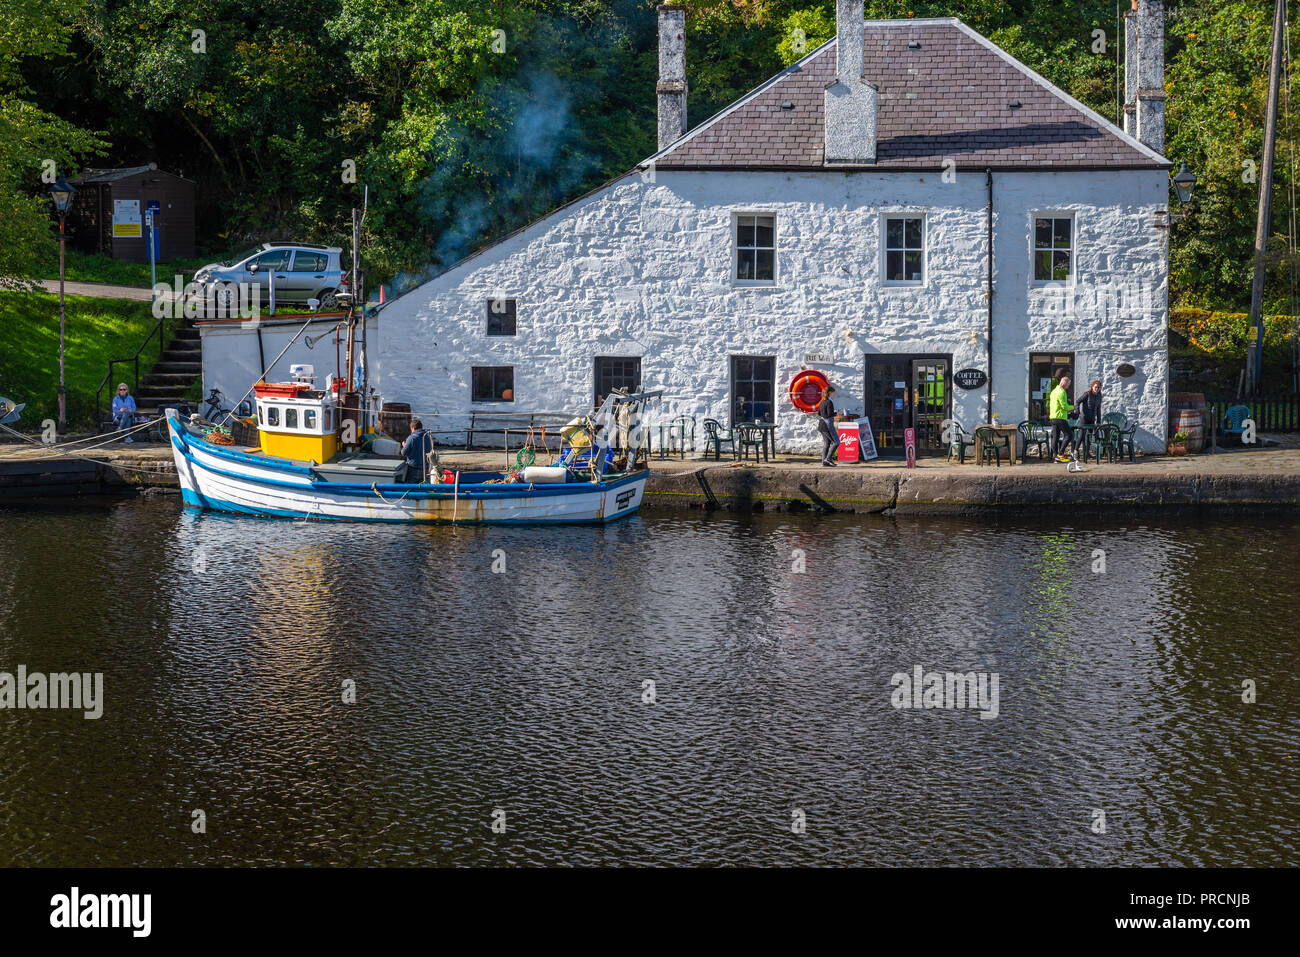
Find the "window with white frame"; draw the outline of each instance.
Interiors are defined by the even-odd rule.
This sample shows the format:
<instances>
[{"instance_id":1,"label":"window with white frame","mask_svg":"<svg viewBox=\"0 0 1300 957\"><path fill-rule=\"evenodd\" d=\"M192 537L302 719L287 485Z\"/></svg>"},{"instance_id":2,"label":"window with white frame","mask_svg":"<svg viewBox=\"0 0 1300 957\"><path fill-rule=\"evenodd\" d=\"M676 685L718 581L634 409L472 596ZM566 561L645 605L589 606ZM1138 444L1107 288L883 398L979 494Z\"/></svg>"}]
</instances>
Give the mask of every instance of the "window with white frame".
<instances>
[{"instance_id":1,"label":"window with white frame","mask_svg":"<svg viewBox=\"0 0 1300 957\"><path fill-rule=\"evenodd\" d=\"M1067 216L1045 216L1034 216L1034 282L1069 282L1073 275L1073 257L1075 242L1073 217Z\"/></svg>"},{"instance_id":2,"label":"window with white frame","mask_svg":"<svg viewBox=\"0 0 1300 957\"><path fill-rule=\"evenodd\" d=\"M775 217L771 215L744 214L736 216L736 263L735 280L743 282L758 282L773 283L775 279Z\"/></svg>"},{"instance_id":3,"label":"window with white frame","mask_svg":"<svg viewBox=\"0 0 1300 957\"><path fill-rule=\"evenodd\" d=\"M923 216L887 216L884 220L884 281L893 284L919 284L923 282L925 250L925 220Z\"/></svg>"}]
</instances>

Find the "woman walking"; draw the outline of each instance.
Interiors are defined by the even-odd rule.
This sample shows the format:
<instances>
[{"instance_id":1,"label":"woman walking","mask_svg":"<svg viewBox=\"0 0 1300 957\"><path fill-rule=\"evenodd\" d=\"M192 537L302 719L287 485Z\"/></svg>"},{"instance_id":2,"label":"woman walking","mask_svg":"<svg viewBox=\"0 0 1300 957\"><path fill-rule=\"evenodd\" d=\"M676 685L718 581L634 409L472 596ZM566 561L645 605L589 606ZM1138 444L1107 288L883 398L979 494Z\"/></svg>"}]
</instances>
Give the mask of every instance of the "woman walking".
<instances>
[{"instance_id":1,"label":"woman walking","mask_svg":"<svg viewBox=\"0 0 1300 957\"><path fill-rule=\"evenodd\" d=\"M834 420L835 411L831 396L836 390L829 383L817 408L816 413L818 420L818 430L821 434L823 442L822 467L835 467L834 456L840 443Z\"/></svg>"},{"instance_id":2,"label":"woman walking","mask_svg":"<svg viewBox=\"0 0 1300 957\"><path fill-rule=\"evenodd\" d=\"M1078 403L1081 416L1081 424L1087 426L1095 426L1101 423L1102 388L1100 380L1093 380L1088 391ZM1085 460L1089 457L1091 432L1084 431L1083 456Z\"/></svg>"}]
</instances>

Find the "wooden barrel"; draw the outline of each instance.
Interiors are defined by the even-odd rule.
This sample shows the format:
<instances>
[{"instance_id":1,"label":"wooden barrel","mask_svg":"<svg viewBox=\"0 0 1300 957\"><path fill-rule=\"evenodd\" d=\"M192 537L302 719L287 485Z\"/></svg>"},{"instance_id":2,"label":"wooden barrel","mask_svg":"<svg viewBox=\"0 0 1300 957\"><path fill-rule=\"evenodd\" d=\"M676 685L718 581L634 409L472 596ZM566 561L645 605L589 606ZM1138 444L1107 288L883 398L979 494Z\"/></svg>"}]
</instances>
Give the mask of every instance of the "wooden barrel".
<instances>
[{"instance_id":1,"label":"wooden barrel","mask_svg":"<svg viewBox=\"0 0 1300 957\"><path fill-rule=\"evenodd\" d=\"M403 441L410 435L410 416L411 408L409 403L391 402L386 402L381 405L380 418L380 428L387 434L399 441Z\"/></svg>"},{"instance_id":2,"label":"wooden barrel","mask_svg":"<svg viewBox=\"0 0 1300 957\"><path fill-rule=\"evenodd\" d=\"M1205 446L1206 424L1206 414L1204 410L1183 409L1179 414L1175 430L1187 433L1188 437L1186 445L1189 453L1201 452Z\"/></svg>"}]
</instances>

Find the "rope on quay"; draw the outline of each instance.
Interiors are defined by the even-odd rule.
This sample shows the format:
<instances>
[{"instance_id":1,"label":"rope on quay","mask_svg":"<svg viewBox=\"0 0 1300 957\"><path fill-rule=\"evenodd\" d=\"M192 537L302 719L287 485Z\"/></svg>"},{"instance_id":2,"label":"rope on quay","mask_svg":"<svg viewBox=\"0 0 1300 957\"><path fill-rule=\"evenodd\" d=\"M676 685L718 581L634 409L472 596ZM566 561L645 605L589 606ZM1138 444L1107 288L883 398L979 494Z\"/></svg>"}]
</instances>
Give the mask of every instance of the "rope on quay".
<instances>
[{"instance_id":1,"label":"rope on quay","mask_svg":"<svg viewBox=\"0 0 1300 957\"><path fill-rule=\"evenodd\" d=\"M89 441L97 444L85 446L83 451L102 447L118 440L113 436L124 436L130 433L150 428L164 417L160 416L126 429L115 430L111 432L92 435L82 439L77 439L62 443L56 447L63 449L69 449ZM54 449L54 445L37 441L5 427L10 432L25 440L33 443L44 449ZM19 453L0 454L0 459L15 457L19 457Z\"/></svg>"},{"instance_id":2,"label":"rope on quay","mask_svg":"<svg viewBox=\"0 0 1300 957\"><path fill-rule=\"evenodd\" d=\"M68 451L65 446L45 444L21 433L1 423L0 429L42 450L51 451L63 456L88 462L92 464L109 466L113 468L139 472L143 474L162 475L166 473L155 468L148 468L121 463L111 460L93 458L83 454L79 451ZM122 431L128 432L150 427L156 423L156 419ZM0 458L19 458L16 454L11 453ZM99 447L91 446L87 450Z\"/></svg>"}]
</instances>

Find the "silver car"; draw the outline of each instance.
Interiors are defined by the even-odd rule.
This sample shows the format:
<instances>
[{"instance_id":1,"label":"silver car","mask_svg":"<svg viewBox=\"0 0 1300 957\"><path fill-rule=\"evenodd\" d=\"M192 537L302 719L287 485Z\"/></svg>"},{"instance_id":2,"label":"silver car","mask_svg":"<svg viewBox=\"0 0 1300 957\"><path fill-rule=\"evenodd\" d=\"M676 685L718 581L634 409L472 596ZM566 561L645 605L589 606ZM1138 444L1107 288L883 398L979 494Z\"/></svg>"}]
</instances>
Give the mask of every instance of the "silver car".
<instances>
[{"instance_id":1,"label":"silver car","mask_svg":"<svg viewBox=\"0 0 1300 957\"><path fill-rule=\"evenodd\" d=\"M273 282L276 301L304 302L313 298L319 300L321 309L336 309L336 295L347 288L347 277L341 266L341 248L302 243L267 242L225 261L202 266L194 275L194 282L200 285L207 295L218 295L242 283L260 286L262 303L269 303Z\"/></svg>"}]
</instances>

